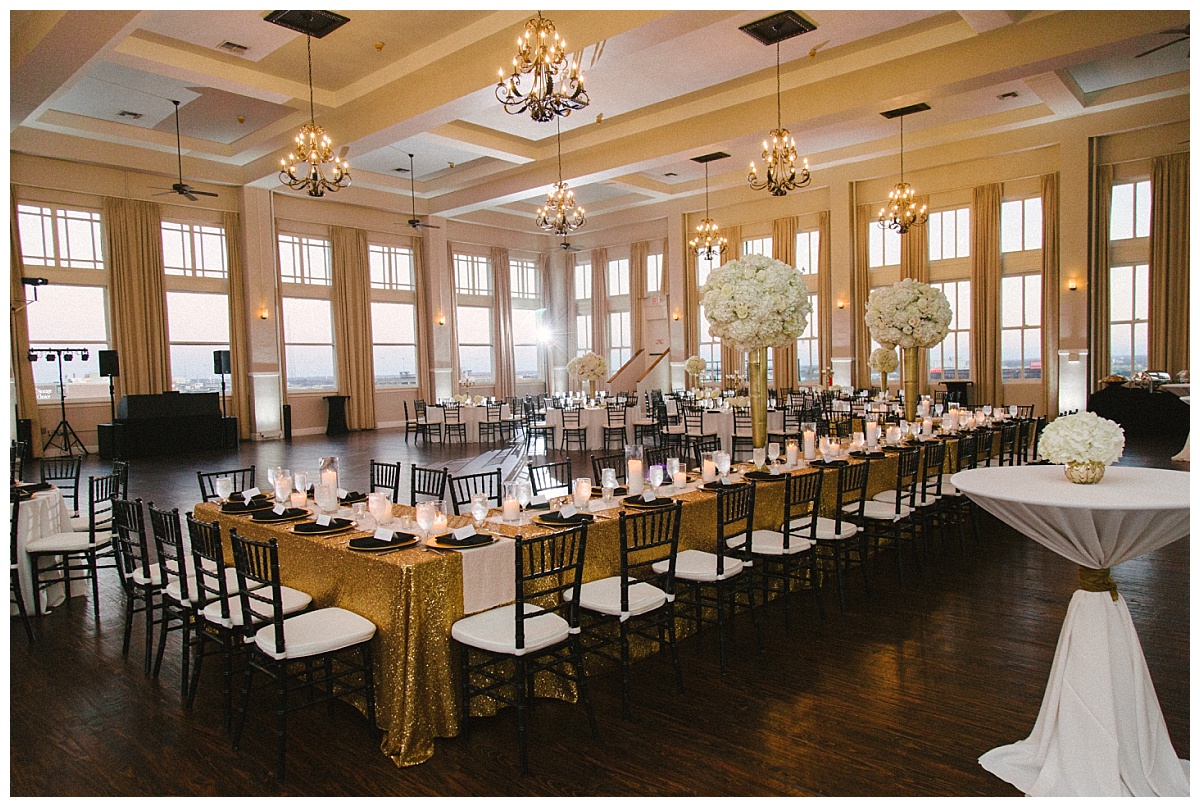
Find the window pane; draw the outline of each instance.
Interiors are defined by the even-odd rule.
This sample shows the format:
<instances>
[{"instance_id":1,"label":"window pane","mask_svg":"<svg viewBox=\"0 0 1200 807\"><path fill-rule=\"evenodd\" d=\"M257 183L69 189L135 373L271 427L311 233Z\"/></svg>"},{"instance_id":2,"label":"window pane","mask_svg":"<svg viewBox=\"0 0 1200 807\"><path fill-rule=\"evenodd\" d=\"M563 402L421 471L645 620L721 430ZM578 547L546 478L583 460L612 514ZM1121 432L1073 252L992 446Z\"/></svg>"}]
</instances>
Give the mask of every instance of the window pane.
<instances>
[{"instance_id":1,"label":"window pane","mask_svg":"<svg viewBox=\"0 0 1200 807\"><path fill-rule=\"evenodd\" d=\"M48 285L38 288L38 301L26 307L30 342L59 342L70 348L75 343L107 343L105 288L101 287Z\"/></svg>"},{"instance_id":2,"label":"window pane","mask_svg":"<svg viewBox=\"0 0 1200 807\"><path fill-rule=\"evenodd\" d=\"M957 257L970 257L970 208L961 208L956 211L956 217Z\"/></svg>"},{"instance_id":3,"label":"window pane","mask_svg":"<svg viewBox=\"0 0 1200 807\"><path fill-rule=\"evenodd\" d=\"M1110 336L1110 365L1112 373L1129 377L1132 373L1131 368L1132 326L1128 324L1116 323L1111 325Z\"/></svg>"},{"instance_id":4,"label":"window pane","mask_svg":"<svg viewBox=\"0 0 1200 807\"><path fill-rule=\"evenodd\" d=\"M943 247L942 224L943 217L941 213L934 213L929 217L927 225L928 229L929 255L930 260L940 260L943 256Z\"/></svg>"},{"instance_id":5,"label":"window pane","mask_svg":"<svg viewBox=\"0 0 1200 807\"><path fill-rule=\"evenodd\" d=\"M1042 248L1042 201L1040 197L1032 197L1024 200L1024 248L1030 250Z\"/></svg>"},{"instance_id":6,"label":"window pane","mask_svg":"<svg viewBox=\"0 0 1200 807\"><path fill-rule=\"evenodd\" d=\"M460 369L464 372L475 378L491 380L492 372L492 350L490 346L460 346L459 351Z\"/></svg>"},{"instance_id":7,"label":"window pane","mask_svg":"<svg viewBox=\"0 0 1200 807\"><path fill-rule=\"evenodd\" d=\"M1023 249L1023 240L1022 235L1023 217L1022 213L1023 207L1021 200L1002 202L1001 221L1001 252L1019 251Z\"/></svg>"},{"instance_id":8,"label":"window pane","mask_svg":"<svg viewBox=\"0 0 1200 807\"><path fill-rule=\"evenodd\" d=\"M228 350L230 346L226 343L198 345L172 344L170 348L171 375L174 389L183 392L210 392L219 391L221 387L221 377L213 373L213 352L217 350Z\"/></svg>"},{"instance_id":9,"label":"window pane","mask_svg":"<svg viewBox=\"0 0 1200 807\"><path fill-rule=\"evenodd\" d=\"M884 256L883 247L884 231L874 223L868 224L869 246L869 268L876 268L884 265Z\"/></svg>"},{"instance_id":10,"label":"window pane","mask_svg":"<svg viewBox=\"0 0 1200 807\"><path fill-rule=\"evenodd\" d=\"M171 342L215 343L229 343L228 297L222 294L167 292L168 337Z\"/></svg>"},{"instance_id":11,"label":"window pane","mask_svg":"<svg viewBox=\"0 0 1200 807\"><path fill-rule=\"evenodd\" d=\"M538 349L536 345L519 345L514 347L514 365L517 379L528 380L535 380L539 378L539 372Z\"/></svg>"},{"instance_id":12,"label":"window pane","mask_svg":"<svg viewBox=\"0 0 1200 807\"><path fill-rule=\"evenodd\" d=\"M1024 376L1028 379L1041 379L1041 333L1040 328L1027 328L1024 332Z\"/></svg>"},{"instance_id":13,"label":"window pane","mask_svg":"<svg viewBox=\"0 0 1200 807\"><path fill-rule=\"evenodd\" d=\"M411 249L385 245L370 244L369 249L369 259L371 288L407 290L414 290L413 273L413 255Z\"/></svg>"},{"instance_id":14,"label":"window pane","mask_svg":"<svg viewBox=\"0 0 1200 807\"><path fill-rule=\"evenodd\" d=\"M1021 351L1022 343L1022 331L1018 329L1007 329L1002 331L1001 340L1001 375L1003 379L1012 379L1019 378L1022 361Z\"/></svg>"},{"instance_id":15,"label":"window pane","mask_svg":"<svg viewBox=\"0 0 1200 807\"><path fill-rule=\"evenodd\" d=\"M1113 185L1112 196L1110 236L1111 240L1127 239L1133 237L1134 226L1133 215L1133 185L1129 184Z\"/></svg>"},{"instance_id":16,"label":"window pane","mask_svg":"<svg viewBox=\"0 0 1200 807\"><path fill-rule=\"evenodd\" d=\"M23 260L26 265L48 265L54 262L54 247L52 213L49 208L18 205L18 222Z\"/></svg>"},{"instance_id":17,"label":"window pane","mask_svg":"<svg viewBox=\"0 0 1200 807\"><path fill-rule=\"evenodd\" d=\"M86 361L78 354L73 354L72 360L60 363L67 400L108 399L108 379L99 377L98 351L107 347L102 343L86 343L78 340L64 343L44 342L31 342L31 348L88 348L89 356ZM47 361L42 357L31 363L37 400L43 402L50 401L59 402L59 361Z\"/></svg>"},{"instance_id":18,"label":"window pane","mask_svg":"<svg viewBox=\"0 0 1200 807\"><path fill-rule=\"evenodd\" d=\"M376 344L373 349L375 387L415 386L417 382L416 373L416 349L414 345L384 345Z\"/></svg>"},{"instance_id":19,"label":"window pane","mask_svg":"<svg viewBox=\"0 0 1200 807\"><path fill-rule=\"evenodd\" d=\"M59 265L75 268L102 268L100 217L98 213L68 210L55 210L59 225Z\"/></svg>"},{"instance_id":20,"label":"window pane","mask_svg":"<svg viewBox=\"0 0 1200 807\"><path fill-rule=\"evenodd\" d=\"M884 233L884 261L885 265L898 265L900 262L900 236L898 232L889 228Z\"/></svg>"},{"instance_id":21,"label":"window pane","mask_svg":"<svg viewBox=\"0 0 1200 807\"><path fill-rule=\"evenodd\" d=\"M415 344L415 309L412 304L399 303L372 302L372 340L377 346L381 343L392 343Z\"/></svg>"},{"instance_id":22,"label":"window pane","mask_svg":"<svg viewBox=\"0 0 1200 807\"><path fill-rule=\"evenodd\" d=\"M457 310L457 319L458 335L460 344L479 344L490 345L492 341L491 310L487 308L463 306L459 306Z\"/></svg>"},{"instance_id":23,"label":"window pane","mask_svg":"<svg viewBox=\"0 0 1200 807\"><path fill-rule=\"evenodd\" d=\"M591 315L577 315L576 320L576 340L577 354L581 354L590 350L592 342L591 323Z\"/></svg>"},{"instance_id":24,"label":"window pane","mask_svg":"<svg viewBox=\"0 0 1200 807\"><path fill-rule=\"evenodd\" d=\"M1020 327L1023 323L1022 319L1023 309L1022 291L1023 287L1023 278L1019 276L1002 277L1002 327L1007 328Z\"/></svg>"},{"instance_id":25,"label":"window pane","mask_svg":"<svg viewBox=\"0 0 1200 807\"><path fill-rule=\"evenodd\" d=\"M1029 326L1041 326L1041 275L1026 275L1025 279L1025 324Z\"/></svg>"},{"instance_id":26,"label":"window pane","mask_svg":"<svg viewBox=\"0 0 1200 807\"><path fill-rule=\"evenodd\" d=\"M1135 206L1136 216L1135 235L1140 238L1149 236L1151 203L1150 198L1150 184L1147 180L1136 184L1136 199Z\"/></svg>"},{"instance_id":27,"label":"window pane","mask_svg":"<svg viewBox=\"0 0 1200 807\"><path fill-rule=\"evenodd\" d=\"M1113 266L1111 270L1110 291L1110 320L1130 320L1133 310L1133 266Z\"/></svg>"},{"instance_id":28,"label":"window pane","mask_svg":"<svg viewBox=\"0 0 1200 807\"><path fill-rule=\"evenodd\" d=\"M329 390L336 389L334 366L334 355L332 345L305 345L289 344L284 347L287 367L287 387L288 391L307 390Z\"/></svg>"},{"instance_id":29,"label":"window pane","mask_svg":"<svg viewBox=\"0 0 1200 807\"><path fill-rule=\"evenodd\" d=\"M647 268L646 272L647 278L647 293L649 294L660 291L663 255L659 253L647 255Z\"/></svg>"},{"instance_id":30,"label":"window pane","mask_svg":"<svg viewBox=\"0 0 1200 807\"><path fill-rule=\"evenodd\" d=\"M328 300L282 297L283 311L284 341L287 343L332 344L331 304ZM289 366L289 377L292 370Z\"/></svg>"},{"instance_id":31,"label":"window pane","mask_svg":"<svg viewBox=\"0 0 1200 807\"><path fill-rule=\"evenodd\" d=\"M1143 264L1135 267L1134 272L1133 315L1135 319L1148 320L1148 265Z\"/></svg>"},{"instance_id":32,"label":"window pane","mask_svg":"<svg viewBox=\"0 0 1200 807\"><path fill-rule=\"evenodd\" d=\"M1132 370L1136 372L1148 369L1148 327L1147 323L1136 323L1132 326L1133 346L1133 363Z\"/></svg>"}]
</instances>

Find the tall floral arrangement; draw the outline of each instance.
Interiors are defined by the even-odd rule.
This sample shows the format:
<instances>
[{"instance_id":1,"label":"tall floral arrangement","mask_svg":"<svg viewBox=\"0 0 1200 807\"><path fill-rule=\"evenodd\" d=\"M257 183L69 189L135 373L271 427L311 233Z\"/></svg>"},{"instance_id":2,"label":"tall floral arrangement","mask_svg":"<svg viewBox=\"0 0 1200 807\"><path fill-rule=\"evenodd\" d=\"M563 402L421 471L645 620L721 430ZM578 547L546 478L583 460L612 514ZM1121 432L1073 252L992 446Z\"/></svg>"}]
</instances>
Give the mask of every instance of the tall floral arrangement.
<instances>
[{"instance_id":1,"label":"tall floral arrangement","mask_svg":"<svg viewBox=\"0 0 1200 807\"><path fill-rule=\"evenodd\" d=\"M710 325L710 333L737 350L752 351L761 348L787 345L794 342L806 328L808 316L812 310L808 287L800 273L783 262L761 255L750 255L728 262L710 273L707 281L700 289L705 315Z\"/></svg>"},{"instance_id":2,"label":"tall floral arrangement","mask_svg":"<svg viewBox=\"0 0 1200 807\"><path fill-rule=\"evenodd\" d=\"M589 351L582 355L570 360L567 365L568 374L574 379L586 382L601 382L607 378L607 365L605 359L595 352Z\"/></svg>"},{"instance_id":3,"label":"tall floral arrangement","mask_svg":"<svg viewBox=\"0 0 1200 807\"><path fill-rule=\"evenodd\" d=\"M932 286L910 279L905 279L892 286L872 292L867 302L865 320L873 339L881 344L897 345L905 349L934 347L946 337L953 314L945 294Z\"/></svg>"},{"instance_id":4,"label":"tall floral arrangement","mask_svg":"<svg viewBox=\"0 0 1200 807\"><path fill-rule=\"evenodd\" d=\"M1095 483L1102 477L1104 467L1114 462L1122 456L1124 445L1124 431L1117 423L1100 417L1093 412L1085 411L1073 415L1057 418L1044 428L1038 442L1038 456L1053 463L1067 466L1067 478L1074 482Z\"/></svg>"},{"instance_id":5,"label":"tall floral arrangement","mask_svg":"<svg viewBox=\"0 0 1200 807\"><path fill-rule=\"evenodd\" d=\"M885 376L896 370L899 366L899 360L895 352L894 346L889 346L885 347L881 347L872 352L869 359L869 367Z\"/></svg>"},{"instance_id":6,"label":"tall floral arrangement","mask_svg":"<svg viewBox=\"0 0 1200 807\"><path fill-rule=\"evenodd\" d=\"M693 376L698 376L705 371L707 364L705 359L698 355L694 355L685 360L684 368L686 373Z\"/></svg>"}]
</instances>

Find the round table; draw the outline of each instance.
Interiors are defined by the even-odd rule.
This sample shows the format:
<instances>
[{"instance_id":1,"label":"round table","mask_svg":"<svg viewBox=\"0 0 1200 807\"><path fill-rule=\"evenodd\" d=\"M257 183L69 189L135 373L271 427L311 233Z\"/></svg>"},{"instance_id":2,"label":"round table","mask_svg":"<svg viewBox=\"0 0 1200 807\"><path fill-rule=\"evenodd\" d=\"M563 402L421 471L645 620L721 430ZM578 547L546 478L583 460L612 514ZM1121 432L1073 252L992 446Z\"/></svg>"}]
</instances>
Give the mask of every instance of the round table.
<instances>
[{"instance_id":1,"label":"round table","mask_svg":"<svg viewBox=\"0 0 1200 807\"><path fill-rule=\"evenodd\" d=\"M50 535L71 530L71 513L60 491L56 487L33 494L32 498L22 501L19 508L17 538L17 554L18 572L22 593L28 611L32 616L34 608L32 576L26 546L29 542ZM65 598L64 586L51 586L41 591L43 613L64 602ZM71 597L86 594L86 588L80 580L72 583ZM49 566L54 562L54 557L44 556L39 559L40 566ZM15 602L10 608L10 613L16 615Z\"/></svg>"},{"instance_id":2,"label":"round table","mask_svg":"<svg viewBox=\"0 0 1200 807\"><path fill-rule=\"evenodd\" d=\"M1047 688L1033 731L1025 740L989 751L980 758L981 766L1031 796L1189 795L1188 765L1173 749L1130 613L1114 585L1112 590L1078 590L1073 594L1055 654ZM1062 466L1018 466L975 469L954 474L950 482L985 510L1037 542L1081 566L1081 577L1090 569L1106 569L1189 535L1189 473L1137 467L1110 466L1098 485L1076 485L1066 480Z\"/></svg>"}]
</instances>

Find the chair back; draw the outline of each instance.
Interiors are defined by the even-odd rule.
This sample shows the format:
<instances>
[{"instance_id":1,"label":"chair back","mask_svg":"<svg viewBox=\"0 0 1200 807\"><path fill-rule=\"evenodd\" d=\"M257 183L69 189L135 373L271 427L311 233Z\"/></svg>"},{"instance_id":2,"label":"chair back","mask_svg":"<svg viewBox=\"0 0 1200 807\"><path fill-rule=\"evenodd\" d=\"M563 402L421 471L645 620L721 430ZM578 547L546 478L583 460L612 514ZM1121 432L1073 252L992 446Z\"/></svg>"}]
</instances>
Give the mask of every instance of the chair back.
<instances>
[{"instance_id":1,"label":"chair back","mask_svg":"<svg viewBox=\"0 0 1200 807\"><path fill-rule=\"evenodd\" d=\"M219 602L222 620L230 619L229 594L225 572L226 566L218 521L208 522L197 520L190 512L185 517L191 546L195 578L197 603L199 608L204 608L208 602Z\"/></svg>"},{"instance_id":2,"label":"chair back","mask_svg":"<svg viewBox=\"0 0 1200 807\"><path fill-rule=\"evenodd\" d=\"M418 501L418 496L427 497L434 500L444 500L449 476L448 468L437 469L423 468L414 464L411 468L411 475L410 506L415 507Z\"/></svg>"},{"instance_id":3,"label":"chair back","mask_svg":"<svg viewBox=\"0 0 1200 807\"><path fill-rule=\"evenodd\" d=\"M392 495L391 499L392 503L399 503L399 494L401 467L402 462L385 463L370 459L370 485L369 492L380 490L390 491Z\"/></svg>"},{"instance_id":4,"label":"chair back","mask_svg":"<svg viewBox=\"0 0 1200 807\"><path fill-rule=\"evenodd\" d=\"M147 505L161 579L164 585L177 580L179 587L179 603L189 603L194 593L195 582L192 577L183 544L181 524L178 509L166 510L157 510L152 502Z\"/></svg>"},{"instance_id":5,"label":"chair back","mask_svg":"<svg viewBox=\"0 0 1200 807\"><path fill-rule=\"evenodd\" d=\"M858 519L863 517L866 499L867 482L869 473L870 461L864 462L851 462L847 465L836 469L837 476L838 494L834 517L836 533L840 534L842 520L847 516ZM845 508L849 505L857 505L856 511L847 514Z\"/></svg>"},{"instance_id":6,"label":"chair back","mask_svg":"<svg viewBox=\"0 0 1200 807\"><path fill-rule=\"evenodd\" d=\"M678 448L658 447L646 447L643 452L644 466L647 469L655 465L660 465L666 468L666 461L669 456L679 456L681 452ZM680 461L686 464L682 458Z\"/></svg>"},{"instance_id":7,"label":"chair back","mask_svg":"<svg viewBox=\"0 0 1200 807\"><path fill-rule=\"evenodd\" d=\"M700 435L703 431L703 409L688 406L690 407L685 408L683 414L686 430L690 434Z\"/></svg>"},{"instance_id":8,"label":"chair back","mask_svg":"<svg viewBox=\"0 0 1200 807\"><path fill-rule=\"evenodd\" d=\"M629 615L629 588L637 583L648 583L655 586L671 597L674 593L674 582L682 504L677 500L672 506L629 513L622 511L619 517L621 545L621 594L620 607L622 620ZM654 571L653 565L667 561L666 569L661 572Z\"/></svg>"},{"instance_id":9,"label":"chair back","mask_svg":"<svg viewBox=\"0 0 1200 807\"><path fill-rule=\"evenodd\" d=\"M579 618L578 607L586 542L587 524L581 524L570 529L533 537L518 537L515 542L515 567L516 593L515 622L516 654L522 656L525 646L525 623L554 612L567 621L572 633L578 632ZM526 604L541 608L541 611L527 613Z\"/></svg>"},{"instance_id":10,"label":"chair back","mask_svg":"<svg viewBox=\"0 0 1200 807\"><path fill-rule=\"evenodd\" d=\"M601 484L603 475L602 471L606 468L611 468L615 470L618 482L623 484L626 480L627 469L624 454L610 454L608 455L591 457L594 484L598 486Z\"/></svg>"},{"instance_id":11,"label":"chair back","mask_svg":"<svg viewBox=\"0 0 1200 807\"><path fill-rule=\"evenodd\" d=\"M993 454L994 433L991 429L981 428L977 428L974 433L974 437L976 457L976 465L981 465L985 467L990 465Z\"/></svg>"},{"instance_id":12,"label":"chair back","mask_svg":"<svg viewBox=\"0 0 1200 807\"><path fill-rule=\"evenodd\" d=\"M120 498L118 477L112 475L104 475L95 477L89 477L88 482L89 499L88 508L88 530L91 543L96 543L97 536L103 533L111 532L113 528L113 498Z\"/></svg>"},{"instance_id":13,"label":"chair back","mask_svg":"<svg viewBox=\"0 0 1200 807\"><path fill-rule=\"evenodd\" d=\"M726 557L734 554L733 548L729 546L729 541L739 536L745 536L746 545L750 542L753 525L755 485L723 486L717 491L716 509L717 513L716 522L717 534L716 549L717 565L716 570L718 578L723 578Z\"/></svg>"},{"instance_id":14,"label":"chair back","mask_svg":"<svg viewBox=\"0 0 1200 807\"><path fill-rule=\"evenodd\" d=\"M783 521L781 531L783 535L783 549L789 549L796 538L815 540L824 472L817 470L806 473L794 473L786 477Z\"/></svg>"},{"instance_id":15,"label":"chair back","mask_svg":"<svg viewBox=\"0 0 1200 807\"><path fill-rule=\"evenodd\" d=\"M43 457L40 463L40 482L53 484L59 489L63 497L70 500L72 511L78 513L79 483L82 461L82 456L64 456L62 457Z\"/></svg>"},{"instance_id":16,"label":"chair back","mask_svg":"<svg viewBox=\"0 0 1200 807\"><path fill-rule=\"evenodd\" d=\"M492 471L449 477L449 485L454 515L462 515L462 508L468 508L473 494L478 493L484 493L488 498L489 503L497 508L501 506L502 481L500 468Z\"/></svg>"},{"instance_id":17,"label":"chair back","mask_svg":"<svg viewBox=\"0 0 1200 807\"><path fill-rule=\"evenodd\" d=\"M417 421L426 421L427 417L427 405L424 399L419 399L414 400L414 410Z\"/></svg>"},{"instance_id":18,"label":"chair back","mask_svg":"<svg viewBox=\"0 0 1200 807\"><path fill-rule=\"evenodd\" d=\"M230 477L233 483L233 491L238 492L255 487L255 465L245 468L208 472L196 471L202 495L202 501L206 502L217 497L215 485L218 478L223 477Z\"/></svg>"},{"instance_id":19,"label":"chair back","mask_svg":"<svg viewBox=\"0 0 1200 807\"><path fill-rule=\"evenodd\" d=\"M450 424L457 424L461 422L461 404L454 402L448 402L443 405L444 417L444 422Z\"/></svg>"},{"instance_id":20,"label":"chair back","mask_svg":"<svg viewBox=\"0 0 1200 807\"><path fill-rule=\"evenodd\" d=\"M502 420L503 410L503 403L489 403L486 404L486 419L490 422L499 422Z\"/></svg>"},{"instance_id":21,"label":"chair back","mask_svg":"<svg viewBox=\"0 0 1200 807\"><path fill-rule=\"evenodd\" d=\"M916 492L920 479L920 466L921 452L915 448L901 450L896 455L897 465L895 507L895 512L899 516L901 506L915 507ZM902 501L907 498L907 502Z\"/></svg>"},{"instance_id":22,"label":"chair back","mask_svg":"<svg viewBox=\"0 0 1200 807\"><path fill-rule=\"evenodd\" d=\"M10 568L16 570L18 562L18 533L19 521L20 497L16 495L10 495ZM16 596L21 596L18 590Z\"/></svg>"},{"instance_id":23,"label":"chair back","mask_svg":"<svg viewBox=\"0 0 1200 807\"><path fill-rule=\"evenodd\" d=\"M128 495L130 465L127 461L119 460L114 460L112 466L112 473L117 479L117 497L127 499Z\"/></svg>"},{"instance_id":24,"label":"chair back","mask_svg":"<svg viewBox=\"0 0 1200 807\"><path fill-rule=\"evenodd\" d=\"M581 412L579 408L575 406L564 407L561 411L562 423L563 429L576 429L580 428Z\"/></svg>"},{"instance_id":25,"label":"chair back","mask_svg":"<svg viewBox=\"0 0 1200 807\"><path fill-rule=\"evenodd\" d=\"M946 449L946 442L939 440L934 440L923 443L923 461L920 493L923 500L930 497L941 495Z\"/></svg>"},{"instance_id":26,"label":"chair back","mask_svg":"<svg viewBox=\"0 0 1200 807\"><path fill-rule=\"evenodd\" d=\"M1018 405L1017 410L1018 408L1017 418L1023 420L1027 420L1032 419L1035 407L1035 405L1032 404L1028 405Z\"/></svg>"},{"instance_id":27,"label":"chair back","mask_svg":"<svg viewBox=\"0 0 1200 807\"><path fill-rule=\"evenodd\" d=\"M1038 455L1040 436L1042 432L1048 424L1048 419L1044 416L1039 416L1036 420L1033 430L1032 455L1035 462L1040 459Z\"/></svg>"},{"instance_id":28,"label":"chair back","mask_svg":"<svg viewBox=\"0 0 1200 807\"><path fill-rule=\"evenodd\" d=\"M626 417L628 409L624 402L611 402L606 405L607 426L611 428L625 427L626 423Z\"/></svg>"},{"instance_id":29,"label":"chair back","mask_svg":"<svg viewBox=\"0 0 1200 807\"><path fill-rule=\"evenodd\" d=\"M140 571L149 577L150 568L148 561L149 555L145 530L143 507L140 499L132 501L121 499L113 499L113 542L118 570L123 588L129 593L132 583L134 574Z\"/></svg>"},{"instance_id":30,"label":"chair back","mask_svg":"<svg viewBox=\"0 0 1200 807\"><path fill-rule=\"evenodd\" d=\"M955 458L956 458L955 470L958 471L973 469L977 466L976 447L975 439L973 434L958 434Z\"/></svg>"},{"instance_id":31,"label":"chair back","mask_svg":"<svg viewBox=\"0 0 1200 807\"><path fill-rule=\"evenodd\" d=\"M566 493L570 493L573 476L571 459L536 465L528 462L528 474L530 481L533 495L544 495L546 491L562 488Z\"/></svg>"},{"instance_id":32,"label":"chair back","mask_svg":"<svg viewBox=\"0 0 1200 807\"><path fill-rule=\"evenodd\" d=\"M734 434L744 436L750 434L752 429L752 422L749 407L735 407L733 410Z\"/></svg>"},{"instance_id":33,"label":"chair back","mask_svg":"<svg viewBox=\"0 0 1200 807\"><path fill-rule=\"evenodd\" d=\"M273 624L275 656L281 657L285 655L284 620L278 558L277 539L271 538L266 542L259 542L240 537L235 529L230 529L230 538L236 571L245 631L249 635L256 633L259 627L268 622Z\"/></svg>"},{"instance_id":34,"label":"chair back","mask_svg":"<svg viewBox=\"0 0 1200 807\"><path fill-rule=\"evenodd\" d=\"M702 454L706 452L712 452L722 450L722 445L719 435L708 435L692 441L693 460L696 467L700 467L702 462Z\"/></svg>"},{"instance_id":35,"label":"chair back","mask_svg":"<svg viewBox=\"0 0 1200 807\"><path fill-rule=\"evenodd\" d=\"M1021 425L1018 421L1009 419L1002 422L1000 428L1001 439L1000 454L1000 464L1017 465L1017 459L1019 435L1021 431Z\"/></svg>"}]
</instances>

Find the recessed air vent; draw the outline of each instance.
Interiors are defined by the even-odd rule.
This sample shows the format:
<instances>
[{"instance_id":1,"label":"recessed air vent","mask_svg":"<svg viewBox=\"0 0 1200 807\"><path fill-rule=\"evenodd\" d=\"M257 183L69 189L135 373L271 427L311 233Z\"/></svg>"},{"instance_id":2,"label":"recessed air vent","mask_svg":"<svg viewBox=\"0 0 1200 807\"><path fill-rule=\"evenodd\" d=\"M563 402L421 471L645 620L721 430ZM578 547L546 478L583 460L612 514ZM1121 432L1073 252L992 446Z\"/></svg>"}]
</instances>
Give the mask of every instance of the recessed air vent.
<instances>
[{"instance_id":1,"label":"recessed air vent","mask_svg":"<svg viewBox=\"0 0 1200 807\"><path fill-rule=\"evenodd\" d=\"M285 10L272 12L265 17L265 21L320 39L327 35L348 22L349 18L330 11L318 10Z\"/></svg>"},{"instance_id":2,"label":"recessed air vent","mask_svg":"<svg viewBox=\"0 0 1200 807\"><path fill-rule=\"evenodd\" d=\"M729 153L721 152L715 152L708 154L693 158L690 159L693 161L702 164L721 159L730 157Z\"/></svg>"},{"instance_id":3,"label":"recessed air vent","mask_svg":"<svg viewBox=\"0 0 1200 807\"><path fill-rule=\"evenodd\" d=\"M247 52L249 48L243 45L229 41L225 41L218 45L216 48L236 55L241 56Z\"/></svg>"},{"instance_id":4,"label":"recessed air vent","mask_svg":"<svg viewBox=\"0 0 1200 807\"><path fill-rule=\"evenodd\" d=\"M1015 91L1011 91L1000 94L996 97L1001 100L1013 99L1019 97L1019 93Z\"/></svg>"},{"instance_id":5,"label":"recessed air vent","mask_svg":"<svg viewBox=\"0 0 1200 807\"><path fill-rule=\"evenodd\" d=\"M801 16L794 11L788 10L741 26L738 28L764 45L772 45L802 34L816 30L817 25Z\"/></svg>"},{"instance_id":6,"label":"recessed air vent","mask_svg":"<svg viewBox=\"0 0 1200 807\"><path fill-rule=\"evenodd\" d=\"M410 169L406 167L397 167L392 170L400 173L408 173Z\"/></svg>"},{"instance_id":7,"label":"recessed air vent","mask_svg":"<svg viewBox=\"0 0 1200 807\"><path fill-rule=\"evenodd\" d=\"M932 108L927 104L924 102L912 105L882 112L880 114L887 119L892 119L905 116L917 112L930 110Z\"/></svg>"},{"instance_id":8,"label":"recessed air vent","mask_svg":"<svg viewBox=\"0 0 1200 807\"><path fill-rule=\"evenodd\" d=\"M676 177L679 175L675 172L668 172L663 175L665 177Z\"/></svg>"},{"instance_id":9,"label":"recessed air vent","mask_svg":"<svg viewBox=\"0 0 1200 807\"><path fill-rule=\"evenodd\" d=\"M122 110L122 111L118 112L118 117L120 117L133 120L137 120L142 118L144 114L135 112Z\"/></svg>"}]
</instances>

